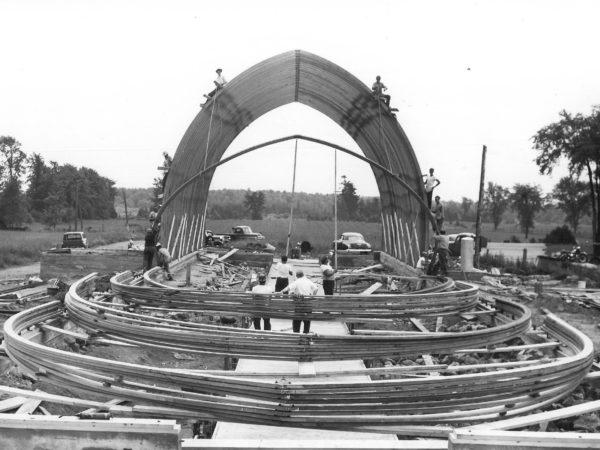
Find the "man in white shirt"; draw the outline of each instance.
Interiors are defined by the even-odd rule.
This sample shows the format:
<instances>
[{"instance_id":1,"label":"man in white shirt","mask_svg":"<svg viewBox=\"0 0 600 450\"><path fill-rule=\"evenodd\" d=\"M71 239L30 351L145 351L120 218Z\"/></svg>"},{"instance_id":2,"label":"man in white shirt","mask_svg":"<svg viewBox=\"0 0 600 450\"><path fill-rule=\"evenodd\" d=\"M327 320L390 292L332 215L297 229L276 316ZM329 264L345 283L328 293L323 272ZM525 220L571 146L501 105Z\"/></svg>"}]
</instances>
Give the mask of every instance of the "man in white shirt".
<instances>
[{"instance_id":1,"label":"man in white shirt","mask_svg":"<svg viewBox=\"0 0 600 450\"><path fill-rule=\"evenodd\" d=\"M328 257L324 255L320 260L320 269L322 273L322 284L325 295L333 295L335 288L335 272L329 263Z\"/></svg>"},{"instance_id":2,"label":"man in white shirt","mask_svg":"<svg viewBox=\"0 0 600 450\"><path fill-rule=\"evenodd\" d=\"M275 292L279 292L283 289L289 285L289 276L293 276L293 271L291 265L287 263L288 258L285 255L281 257L281 261L276 265L275 269L276 277Z\"/></svg>"},{"instance_id":3,"label":"man in white shirt","mask_svg":"<svg viewBox=\"0 0 600 450\"><path fill-rule=\"evenodd\" d=\"M218 68L216 71L217 75L217 77L214 81L215 86L216 86L214 90L209 93L204 96L209 99L213 97L216 93L218 90L222 89L227 82L227 81L223 75L222 77L222 69Z\"/></svg>"},{"instance_id":4,"label":"man in white shirt","mask_svg":"<svg viewBox=\"0 0 600 450\"><path fill-rule=\"evenodd\" d=\"M433 192L434 188L438 186L442 182L434 176L434 168L429 168L429 175L425 174L421 175L424 177L424 182L427 198L427 203L430 210L432 205Z\"/></svg>"},{"instance_id":5,"label":"man in white shirt","mask_svg":"<svg viewBox=\"0 0 600 450\"><path fill-rule=\"evenodd\" d=\"M298 270L296 273L296 280L281 291L283 293L291 293L294 297L294 301L297 309L301 309L300 314L312 313L309 303L303 298L306 296L311 296L316 294L318 290L318 286L310 280L304 276L303 270ZM300 332L300 324L303 323L303 333L309 333L311 320L293 319L292 324L293 332L298 333Z\"/></svg>"},{"instance_id":6,"label":"man in white shirt","mask_svg":"<svg viewBox=\"0 0 600 450\"><path fill-rule=\"evenodd\" d=\"M269 294L273 293L273 289L269 286L266 286L266 275L262 274L259 274L258 279L258 284L252 288L253 299L256 306L258 311L262 309L265 313L268 311L268 306ZM261 330L261 316L252 317L255 330ZM270 317L262 317L264 324L264 330L271 330Z\"/></svg>"}]
</instances>

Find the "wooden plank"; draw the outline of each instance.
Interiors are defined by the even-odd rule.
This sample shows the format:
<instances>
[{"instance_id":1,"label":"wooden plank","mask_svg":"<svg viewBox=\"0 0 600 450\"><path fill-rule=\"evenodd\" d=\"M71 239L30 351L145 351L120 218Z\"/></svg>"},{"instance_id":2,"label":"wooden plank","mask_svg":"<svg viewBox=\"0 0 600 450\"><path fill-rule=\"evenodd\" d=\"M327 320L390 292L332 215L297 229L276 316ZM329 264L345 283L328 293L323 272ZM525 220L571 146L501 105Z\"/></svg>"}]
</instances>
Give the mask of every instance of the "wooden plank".
<instances>
[{"instance_id":1,"label":"wooden plank","mask_svg":"<svg viewBox=\"0 0 600 450\"><path fill-rule=\"evenodd\" d=\"M26 397L16 396L18 397L13 397L0 401L0 413L8 411L19 408L26 402L28 401Z\"/></svg>"},{"instance_id":2,"label":"wooden plank","mask_svg":"<svg viewBox=\"0 0 600 450\"><path fill-rule=\"evenodd\" d=\"M224 255L218 258L217 260L218 262L222 262L234 254L239 251L239 248L232 248L231 250Z\"/></svg>"},{"instance_id":3,"label":"wooden plank","mask_svg":"<svg viewBox=\"0 0 600 450\"><path fill-rule=\"evenodd\" d=\"M538 413L522 417L518 417L499 421L485 423L464 428L464 430L510 430L516 428L520 428L548 421L552 421L569 417L582 415L600 410L600 400L597 400L555 410Z\"/></svg>"},{"instance_id":4,"label":"wooden plank","mask_svg":"<svg viewBox=\"0 0 600 450\"><path fill-rule=\"evenodd\" d=\"M37 409L41 402L41 400L37 399L29 399L14 413L17 414L31 414Z\"/></svg>"},{"instance_id":5,"label":"wooden plank","mask_svg":"<svg viewBox=\"0 0 600 450\"><path fill-rule=\"evenodd\" d=\"M448 450L520 450L551 449L579 449L600 448L600 433L547 432L513 431L477 430L459 429L449 435Z\"/></svg>"},{"instance_id":6,"label":"wooden plank","mask_svg":"<svg viewBox=\"0 0 600 450\"><path fill-rule=\"evenodd\" d=\"M360 439L332 439L326 440L314 439L192 439L183 439L181 449L192 450L201 450L205 449L220 450L254 450L258 449L265 450L313 450L322 449L327 450L331 449L348 450L374 450L378 449L385 450L436 450L447 449L447 444L445 440L402 440L396 441Z\"/></svg>"},{"instance_id":7,"label":"wooden plank","mask_svg":"<svg viewBox=\"0 0 600 450\"><path fill-rule=\"evenodd\" d=\"M454 353L491 353L510 352L537 349L553 348L561 345L561 342L544 342L546 343L531 344L515 346L511 346L491 348L467 349L463 349L455 350Z\"/></svg>"},{"instance_id":8,"label":"wooden plank","mask_svg":"<svg viewBox=\"0 0 600 450\"><path fill-rule=\"evenodd\" d=\"M299 361L298 364L298 374L301 376L308 377L312 377L316 376L316 370L314 362L310 361Z\"/></svg>"},{"instance_id":9,"label":"wooden plank","mask_svg":"<svg viewBox=\"0 0 600 450\"><path fill-rule=\"evenodd\" d=\"M374 292L380 288L383 284L379 282L376 282L368 288L361 292L359 295L364 295L364 296L372 294Z\"/></svg>"},{"instance_id":10,"label":"wooden plank","mask_svg":"<svg viewBox=\"0 0 600 450\"><path fill-rule=\"evenodd\" d=\"M379 264L375 264L375 265L368 266L363 268L353 270L351 273L361 273L373 270L376 270L383 269L383 265Z\"/></svg>"}]
</instances>

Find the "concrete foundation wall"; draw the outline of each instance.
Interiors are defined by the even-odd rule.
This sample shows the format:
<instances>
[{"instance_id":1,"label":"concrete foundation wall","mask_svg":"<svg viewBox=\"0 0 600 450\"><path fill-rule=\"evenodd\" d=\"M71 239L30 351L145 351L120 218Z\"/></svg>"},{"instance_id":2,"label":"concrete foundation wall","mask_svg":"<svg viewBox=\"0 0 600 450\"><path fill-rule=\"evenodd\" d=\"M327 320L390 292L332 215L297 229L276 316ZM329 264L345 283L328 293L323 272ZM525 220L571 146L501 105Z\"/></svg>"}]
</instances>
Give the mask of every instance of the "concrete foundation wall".
<instances>
[{"instance_id":1,"label":"concrete foundation wall","mask_svg":"<svg viewBox=\"0 0 600 450\"><path fill-rule=\"evenodd\" d=\"M576 275L594 280L595 281L600 281L600 268L596 265L588 263L573 263L565 261L561 261L554 258L543 256L538 256L537 263L537 268L541 271L551 274Z\"/></svg>"}]
</instances>

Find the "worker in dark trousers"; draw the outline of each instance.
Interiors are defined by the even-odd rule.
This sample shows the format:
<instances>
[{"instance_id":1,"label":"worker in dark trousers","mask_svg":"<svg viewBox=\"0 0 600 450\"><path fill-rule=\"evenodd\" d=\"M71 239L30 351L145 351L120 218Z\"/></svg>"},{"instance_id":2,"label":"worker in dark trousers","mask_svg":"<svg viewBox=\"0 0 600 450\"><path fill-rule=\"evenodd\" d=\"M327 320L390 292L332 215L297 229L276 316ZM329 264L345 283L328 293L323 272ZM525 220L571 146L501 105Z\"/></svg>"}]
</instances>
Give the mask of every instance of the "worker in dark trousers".
<instances>
[{"instance_id":1,"label":"worker in dark trousers","mask_svg":"<svg viewBox=\"0 0 600 450\"><path fill-rule=\"evenodd\" d=\"M323 255L320 259L320 268L322 275L322 282L323 290L325 295L333 295L335 288L335 272L329 263L328 257Z\"/></svg>"},{"instance_id":2,"label":"worker in dark trousers","mask_svg":"<svg viewBox=\"0 0 600 450\"><path fill-rule=\"evenodd\" d=\"M304 276L303 270L297 270L296 275L296 280L281 291L283 294L288 292L293 295L295 310L297 317L292 320L292 328L294 333L299 333L301 324L303 325L303 333L309 333L310 331L311 320L302 318L312 313L312 301L311 296L314 296L317 292L318 286Z\"/></svg>"},{"instance_id":3,"label":"worker in dark trousers","mask_svg":"<svg viewBox=\"0 0 600 450\"><path fill-rule=\"evenodd\" d=\"M269 294L273 293L272 287L266 285L267 278L265 274L258 274L258 284L252 288L253 299L255 307L257 308L257 314L252 318L255 331L256 330L261 330L261 316L258 312L262 310L265 314L269 308ZM266 331L271 330L270 318L263 315L262 319L264 323L264 330Z\"/></svg>"},{"instance_id":4,"label":"worker in dark trousers","mask_svg":"<svg viewBox=\"0 0 600 450\"><path fill-rule=\"evenodd\" d=\"M293 273L291 265L287 263L289 257L283 255L280 262L276 265L275 269L276 277L275 292L279 292L283 289L289 285L289 277L294 275Z\"/></svg>"},{"instance_id":5,"label":"worker in dark trousers","mask_svg":"<svg viewBox=\"0 0 600 450\"><path fill-rule=\"evenodd\" d=\"M154 267L154 263L156 254L156 231L152 228L147 228L145 236L145 243L143 255L143 270L144 272Z\"/></svg>"},{"instance_id":6,"label":"worker in dark trousers","mask_svg":"<svg viewBox=\"0 0 600 450\"><path fill-rule=\"evenodd\" d=\"M449 238L446 234L445 230L440 230L438 229L434 237L434 253L439 259L439 267L442 275L447 275L448 269L447 265L447 261L449 250ZM434 264L435 258L434 256L431 264Z\"/></svg>"},{"instance_id":7,"label":"worker in dark trousers","mask_svg":"<svg viewBox=\"0 0 600 450\"><path fill-rule=\"evenodd\" d=\"M373 93L377 96L377 98L383 101L388 108L390 105L391 96L382 93L388 89L381 81L381 76L377 75L376 77L376 81L373 83L372 88Z\"/></svg>"}]
</instances>

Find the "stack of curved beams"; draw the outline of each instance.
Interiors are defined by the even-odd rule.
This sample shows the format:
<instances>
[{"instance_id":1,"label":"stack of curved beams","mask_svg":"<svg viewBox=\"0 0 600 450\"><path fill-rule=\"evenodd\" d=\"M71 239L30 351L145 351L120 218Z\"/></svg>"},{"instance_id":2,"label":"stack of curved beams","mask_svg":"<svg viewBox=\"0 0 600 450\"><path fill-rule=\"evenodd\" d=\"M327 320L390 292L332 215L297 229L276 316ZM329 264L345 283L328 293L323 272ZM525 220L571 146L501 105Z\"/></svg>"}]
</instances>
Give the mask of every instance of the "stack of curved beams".
<instances>
[{"instance_id":1,"label":"stack of curved beams","mask_svg":"<svg viewBox=\"0 0 600 450\"><path fill-rule=\"evenodd\" d=\"M207 167L220 161L225 151L242 130L263 115L281 106L294 102L299 102L319 111L342 127L356 142L366 157L378 163L400 177L423 199L424 192L420 168L409 140L396 120L374 95L365 83L334 63L308 52L297 50L278 55L256 64L233 79L197 115L183 137L175 154L165 187L165 198L169 198L183 183ZM379 188L382 210L383 250L395 257L413 263L426 243L427 224L426 219L429 212L399 183L379 169L372 168ZM172 255L182 256L201 247L202 220L213 170L187 187L171 202L162 215L161 242L167 242Z\"/></svg>"},{"instance_id":2,"label":"stack of curved beams","mask_svg":"<svg viewBox=\"0 0 600 450\"><path fill-rule=\"evenodd\" d=\"M377 380L364 382L290 380L283 377L273 381L229 376L209 371L191 371L145 366L62 351L29 341L20 335L22 331L41 322L58 317L62 312L58 301L24 311L10 318L4 325L6 351L12 359L25 369L43 376L50 382L104 394L110 398L124 398L140 403L184 410L210 416L216 419L252 423L318 428L349 429L368 426L391 427L399 425L452 423L488 420L524 413L551 403L566 395L579 384L592 364L593 346L588 337L551 314L546 319L544 327L551 337L560 337L565 341L563 351L568 351L573 355L548 362L538 361L489 366L493 371L471 373L482 366L459 366L450 368L459 375ZM411 368L399 367L386 373L400 376L408 371L435 370L445 375L449 368L420 366ZM362 374L379 375L383 369L363 369ZM500 365L514 368L497 370ZM105 320L99 315L99 322Z\"/></svg>"},{"instance_id":3,"label":"stack of curved beams","mask_svg":"<svg viewBox=\"0 0 600 450\"><path fill-rule=\"evenodd\" d=\"M111 291L127 302L139 306L162 308L207 314L221 314L235 316L251 316L256 317L265 315L272 318L290 319L297 318L315 320L359 321L366 319L390 319L404 317L435 316L455 314L474 308L478 302L478 289L474 286L444 278L440 284L426 290L405 294L385 294L364 296L355 294L349 294L330 296L312 296L294 301L291 295L275 294L257 297L248 292L210 291L171 288L163 285L153 286L139 286L130 284L131 273L121 273L111 279Z\"/></svg>"},{"instance_id":4,"label":"stack of curved beams","mask_svg":"<svg viewBox=\"0 0 600 450\"><path fill-rule=\"evenodd\" d=\"M74 283L65 299L65 303L71 319L80 326L89 330L101 330L112 338L131 343L142 343L147 346L196 352L220 354L258 359L305 360L334 360L391 357L450 352L460 349L471 348L483 342L488 345L502 342L519 336L530 327L531 312L521 305L508 301L497 302L496 306L500 312L516 319L491 328L468 332L420 333L407 333L376 335L333 335L303 334L245 329L180 321L126 311L122 305L85 300L82 296L92 291L95 278L91 275ZM255 314L260 314L261 310L255 310Z\"/></svg>"}]
</instances>

